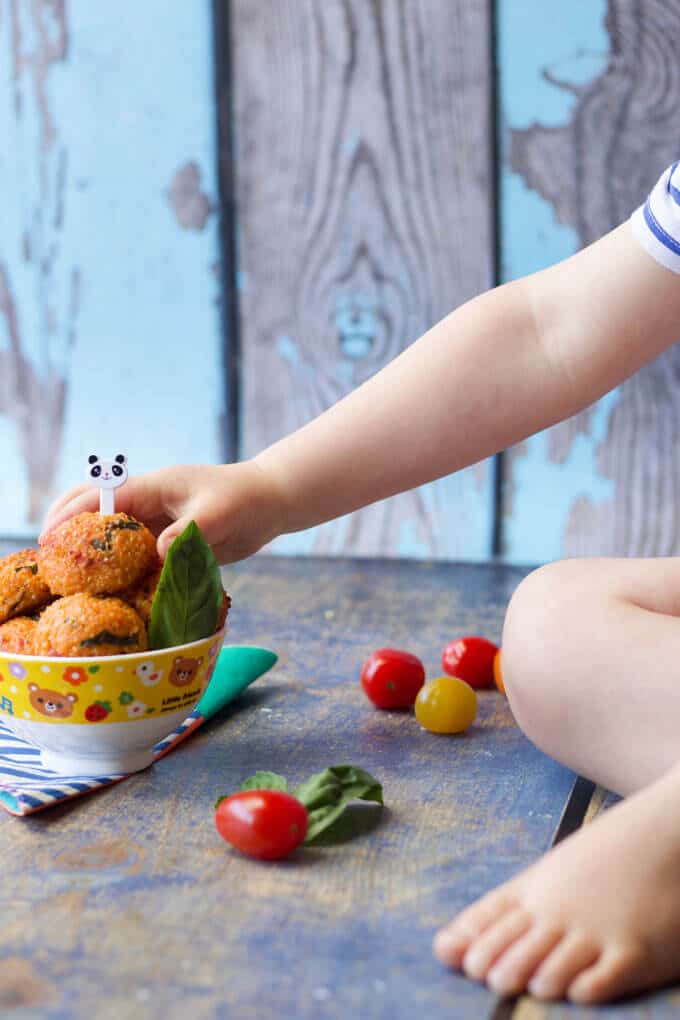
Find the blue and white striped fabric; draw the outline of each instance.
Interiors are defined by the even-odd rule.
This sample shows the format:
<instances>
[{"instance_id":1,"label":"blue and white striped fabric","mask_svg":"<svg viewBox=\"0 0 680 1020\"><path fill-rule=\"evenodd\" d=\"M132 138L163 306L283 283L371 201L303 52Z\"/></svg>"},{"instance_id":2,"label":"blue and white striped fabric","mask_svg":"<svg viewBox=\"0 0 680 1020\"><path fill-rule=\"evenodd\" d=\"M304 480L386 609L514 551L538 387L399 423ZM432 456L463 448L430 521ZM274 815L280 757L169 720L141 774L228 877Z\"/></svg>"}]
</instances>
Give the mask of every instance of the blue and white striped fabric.
<instances>
[{"instance_id":1,"label":"blue and white striped fabric","mask_svg":"<svg viewBox=\"0 0 680 1020\"><path fill-rule=\"evenodd\" d=\"M24 816L66 800L83 795L125 779L126 775L63 777L41 766L39 750L12 733L0 719L0 806L15 815ZM212 718L251 684L270 669L278 659L274 652L254 646L240 646L230 645L222 649L207 690L194 710L184 722L154 747L154 762L169 753L207 720Z\"/></svg>"},{"instance_id":2,"label":"blue and white striped fabric","mask_svg":"<svg viewBox=\"0 0 680 1020\"><path fill-rule=\"evenodd\" d=\"M631 217L631 224L634 236L650 255L658 262L669 270L680 274L680 161L676 161L664 172L650 194L645 204L637 209Z\"/></svg>"},{"instance_id":3,"label":"blue and white striped fabric","mask_svg":"<svg viewBox=\"0 0 680 1020\"><path fill-rule=\"evenodd\" d=\"M0 720L0 805L14 815L24 815L53 805L57 803L121 781L125 775L63 777L41 766L39 750L15 735ZM154 760L157 760L171 750L203 722L203 716L195 710L175 731L154 747Z\"/></svg>"}]
</instances>

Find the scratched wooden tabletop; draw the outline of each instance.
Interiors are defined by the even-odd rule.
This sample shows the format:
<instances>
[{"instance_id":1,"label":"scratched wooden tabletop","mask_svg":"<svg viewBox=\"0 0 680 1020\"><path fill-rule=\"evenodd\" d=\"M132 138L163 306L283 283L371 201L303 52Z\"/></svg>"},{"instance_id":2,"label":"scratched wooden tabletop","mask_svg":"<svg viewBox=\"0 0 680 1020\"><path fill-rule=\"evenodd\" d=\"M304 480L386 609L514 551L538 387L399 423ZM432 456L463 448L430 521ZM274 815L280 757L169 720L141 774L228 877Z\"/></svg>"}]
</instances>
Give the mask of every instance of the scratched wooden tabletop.
<instances>
[{"instance_id":1,"label":"scratched wooden tabletop","mask_svg":"<svg viewBox=\"0 0 680 1020\"><path fill-rule=\"evenodd\" d=\"M2 880L0 939L0 1016L57 1020L68 1018L231 1018L235 1020L373 1018L562 1020L568 1018L657 1018L674 1016L680 1000L673 992L602 1010L543 1007L528 1000L500 1003L483 988L443 969L429 951L432 933L466 903L527 864L551 844L574 785L574 777L531 747L518 731L501 694L484 692L477 723L462 737L437 737L422 731L409 714L377 712L366 700L357 681L362 660L378 646L402 646L423 657L429 676L438 675L441 649L452 636L477 632L498 640L505 606L523 571L507 567L374 561L288 560L262 557L224 571L232 596L231 641L269 646L280 654L280 664L202 731L155 767L103 792L26 819L0 817ZM297 782L328 764L359 763L382 780L387 808L378 818L371 808L356 815L363 834L349 842L300 851L285 863L261 864L236 855L214 833L212 803L257 769L275 769ZM595 814L602 798L594 797L587 812Z\"/></svg>"}]
</instances>

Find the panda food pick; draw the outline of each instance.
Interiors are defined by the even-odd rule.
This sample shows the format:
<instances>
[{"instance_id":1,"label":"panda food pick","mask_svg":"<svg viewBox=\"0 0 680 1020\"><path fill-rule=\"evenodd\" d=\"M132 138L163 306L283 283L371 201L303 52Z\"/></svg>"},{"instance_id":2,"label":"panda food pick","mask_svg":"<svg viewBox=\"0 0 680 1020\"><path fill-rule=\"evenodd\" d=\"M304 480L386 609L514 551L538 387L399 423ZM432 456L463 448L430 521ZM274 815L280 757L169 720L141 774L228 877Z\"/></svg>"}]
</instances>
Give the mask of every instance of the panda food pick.
<instances>
[{"instance_id":1,"label":"panda food pick","mask_svg":"<svg viewBox=\"0 0 680 1020\"><path fill-rule=\"evenodd\" d=\"M231 601L222 587L218 566L198 527L193 523L174 541L163 566L157 557L155 537L143 523L123 513L115 513L115 491L128 477L126 456L119 454L109 461L92 454L88 461L88 479L100 488L100 513L81 513L46 535L39 551L24 550L0 559L0 652L51 657L84 657L117 655L176 646L212 635L223 627ZM188 618L194 631L186 632Z\"/></svg>"},{"instance_id":2,"label":"panda food pick","mask_svg":"<svg viewBox=\"0 0 680 1020\"><path fill-rule=\"evenodd\" d=\"M128 478L127 459L123 454L119 454L112 460L105 460L92 453L88 458L89 470L89 478L98 485L100 497L100 514L113 514L115 510L115 489L123 485Z\"/></svg>"}]
</instances>

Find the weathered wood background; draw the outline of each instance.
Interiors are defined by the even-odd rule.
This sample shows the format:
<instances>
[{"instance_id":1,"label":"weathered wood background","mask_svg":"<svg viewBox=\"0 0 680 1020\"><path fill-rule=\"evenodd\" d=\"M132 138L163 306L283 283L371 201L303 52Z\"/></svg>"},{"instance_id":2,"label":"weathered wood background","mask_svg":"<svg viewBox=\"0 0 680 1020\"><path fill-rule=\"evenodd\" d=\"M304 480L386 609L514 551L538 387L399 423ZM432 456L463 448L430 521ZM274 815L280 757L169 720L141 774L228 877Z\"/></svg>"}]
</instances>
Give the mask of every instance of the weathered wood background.
<instances>
[{"instance_id":1,"label":"weathered wood background","mask_svg":"<svg viewBox=\"0 0 680 1020\"><path fill-rule=\"evenodd\" d=\"M501 0L499 11L501 98L504 113L501 203L505 226L502 242L504 278L521 275L588 244L625 218L644 198L664 167L680 156L680 6L676 0L590 0L557 6L517 0ZM680 474L676 467L677 432L680 425L680 350L674 348L589 410L518 447L507 456L503 530L508 558L528 562L562 554L668 555L680 552L676 507L680 504ZM526 46L526 24L531 23L531 47ZM523 22L518 15L531 9L531 19Z\"/></svg>"},{"instance_id":2,"label":"weathered wood background","mask_svg":"<svg viewBox=\"0 0 680 1020\"><path fill-rule=\"evenodd\" d=\"M2 467L1 534L34 534L48 502L63 487L83 479L88 453L126 449L137 471L188 459L214 460L221 456L220 420L223 415L219 302L214 119L212 113L212 46L210 10L206 4L174 4L171 18L162 0L92 3L88 0L0 0L0 455Z\"/></svg>"},{"instance_id":3,"label":"weathered wood background","mask_svg":"<svg viewBox=\"0 0 680 1020\"><path fill-rule=\"evenodd\" d=\"M363 0L265 0L232 2L240 254L242 327L244 453L251 454L310 419L376 371L457 304L489 286L493 279L491 195L493 191L488 112L490 91L489 10L466 0L367 3ZM485 464L420 491L397 497L293 541L295 548L337 553L486 556L490 539L490 472Z\"/></svg>"},{"instance_id":4,"label":"weathered wood background","mask_svg":"<svg viewBox=\"0 0 680 1020\"><path fill-rule=\"evenodd\" d=\"M676 0L585 0L550 6L538 0L256 0L203 0L168 11L160 1L88 4L87 0L0 0L0 535L32 536L51 497L80 478L89 449L127 448L136 472L168 463L250 455L319 412L382 366L450 308L494 283L541 267L576 250L628 216L666 164L679 155L680 11ZM275 546L278 551L484 559L497 552L512 562L533 562L568 554L670 554L680 549L674 510L679 495L674 440L680 421L677 376L680 355L673 350L588 411L490 462ZM222 268L217 227L222 211Z\"/></svg>"}]
</instances>

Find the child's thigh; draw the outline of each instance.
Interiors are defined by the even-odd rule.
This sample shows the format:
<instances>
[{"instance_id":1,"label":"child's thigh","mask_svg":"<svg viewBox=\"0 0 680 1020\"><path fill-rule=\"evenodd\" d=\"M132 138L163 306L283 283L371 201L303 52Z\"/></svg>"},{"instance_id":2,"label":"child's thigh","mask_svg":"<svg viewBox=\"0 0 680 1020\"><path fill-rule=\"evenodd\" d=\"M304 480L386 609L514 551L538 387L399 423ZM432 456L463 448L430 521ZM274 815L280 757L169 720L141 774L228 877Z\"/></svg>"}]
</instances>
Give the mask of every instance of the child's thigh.
<instances>
[{"instance_id":1,"label":"child's thigh","mask_svg":"<svg viewBox=\"0 0 680 1020\"><path fill-rule=\"evenodd\" d=\"M518 588L508 609L503 640L503 674L511 705L520 725L532 740L557 759L619 792L629 793L655 779L680 759L680 559L635 560L587 559L554 563L531 574Z\"/></svg>"}]
</instances>

